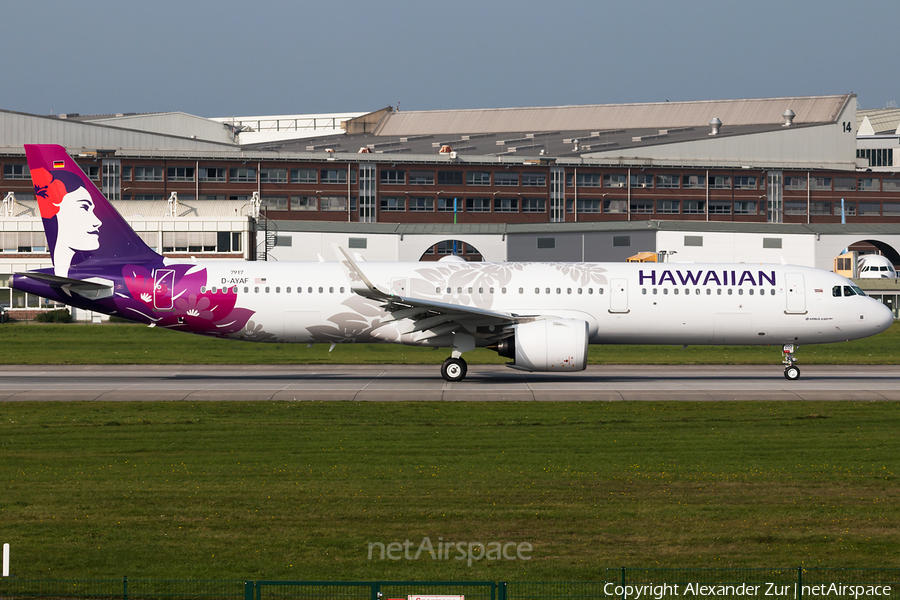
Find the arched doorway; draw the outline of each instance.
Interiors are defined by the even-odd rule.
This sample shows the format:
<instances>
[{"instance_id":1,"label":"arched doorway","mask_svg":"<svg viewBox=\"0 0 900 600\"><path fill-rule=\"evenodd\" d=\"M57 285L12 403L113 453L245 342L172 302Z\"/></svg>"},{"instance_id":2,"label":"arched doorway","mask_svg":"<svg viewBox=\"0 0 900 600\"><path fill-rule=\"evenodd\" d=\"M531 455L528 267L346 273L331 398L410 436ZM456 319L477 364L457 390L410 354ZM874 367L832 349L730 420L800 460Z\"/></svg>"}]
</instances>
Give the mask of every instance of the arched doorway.
<instances>
[{"instance_id":1,"label":"arched doorway","mask_svg":"<svg viewBox=\"0 0 900 600\"><path fill-rule=\"evenodd\" d=\"M848 251L857 251L861 255L866 254L877 253L886 257L897 268L900 264L900 253L892 246L882 241L869 239L853 243L848 247Z\"/></svg>"},{"instance_id":2,"label":"arched doorway","mask_svg":"<svg viewBox=\"0 0 900 600\"><path fill-rule=\"evenodd\" d=\"M447 256L456 256L470 262L479 262L484 260L480 252L472 245L460 240L451 240L441 240L428 248L420 257L419 261L436 261Z\"/></svg>"}]
</instances>

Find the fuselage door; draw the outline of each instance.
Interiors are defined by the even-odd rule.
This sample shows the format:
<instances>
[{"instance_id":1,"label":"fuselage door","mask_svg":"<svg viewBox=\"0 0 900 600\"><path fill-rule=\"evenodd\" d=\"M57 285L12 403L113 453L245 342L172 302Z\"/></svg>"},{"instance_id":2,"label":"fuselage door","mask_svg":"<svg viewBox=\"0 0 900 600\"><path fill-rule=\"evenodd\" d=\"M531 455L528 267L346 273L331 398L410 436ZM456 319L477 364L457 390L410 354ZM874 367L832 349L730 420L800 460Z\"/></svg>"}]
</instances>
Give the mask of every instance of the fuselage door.
<instances>
[{"instance_id":1,"label":"fuselage door","mask_svg":"<svg viewBox=\"0 0 900 600\"><path fill-rule=\"evenodd\" d=\"M786 287L786 313L793 314L806 314L805 300L804 277L803 273L788 273L785 275Z\"/></svg>"},{"instance_id":2,"label":"fuselage door","mask_svg":"<svg viewBox=\"0 0 900 600\"><path fill-rule=\"evenodd\" d=\"M609 312L614 313L625 313L629 312L628 305L628 290L627 279L612 279L610 285L610 305Z\"/></svg>"},{"instance_id":3,"label":"fuselage door","mask_svg":"<svg viewBox=\"0 0 900 600\"><path fill-rule=\"evenodd\" d=\"M160 310L171 310L173 307L173 292L175 276L175 271L170 269L156 269L154 273L154 289L153 293L154 301L154 308Z\"/></svg>"}]
</instances>

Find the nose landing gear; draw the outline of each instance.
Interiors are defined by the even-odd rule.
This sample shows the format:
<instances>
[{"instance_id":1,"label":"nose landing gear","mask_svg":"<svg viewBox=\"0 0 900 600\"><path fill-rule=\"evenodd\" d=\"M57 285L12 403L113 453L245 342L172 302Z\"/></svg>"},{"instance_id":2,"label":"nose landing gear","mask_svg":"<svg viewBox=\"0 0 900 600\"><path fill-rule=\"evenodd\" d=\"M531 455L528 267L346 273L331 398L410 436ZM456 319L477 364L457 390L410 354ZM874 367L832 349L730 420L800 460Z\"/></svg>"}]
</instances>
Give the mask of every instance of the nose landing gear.
<instances>
[{"instance_id":1,"label":"nose landing gear","mask_svg":"<svg viewBox=\"0 0 900 600\"><path fill-rule=\"evenodd\" d=\"M795 364L797 359L794 357L795 345L793 344L785 344L783 347L783 364L786 365L784 371L784 375L787 380L792 381L799 379L800 375L800 369Z\"/></svg>"}]
</instances>

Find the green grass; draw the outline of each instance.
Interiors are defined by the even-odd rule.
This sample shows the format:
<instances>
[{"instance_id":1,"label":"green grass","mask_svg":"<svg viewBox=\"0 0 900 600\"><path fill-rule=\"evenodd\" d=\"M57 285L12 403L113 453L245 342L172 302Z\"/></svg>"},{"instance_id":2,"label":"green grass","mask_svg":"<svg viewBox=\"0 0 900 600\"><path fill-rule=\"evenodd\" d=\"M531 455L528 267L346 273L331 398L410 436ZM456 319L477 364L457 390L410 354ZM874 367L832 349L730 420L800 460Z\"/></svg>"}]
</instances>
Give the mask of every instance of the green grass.
<instances>
[{"instance_id":1,"label":"green grass","mask_svg":"<svg viewBox=\"0 0 900 600\"><path fill-rule=\"evenodd\" d=\"M365 580L598 580L604 567L631 566L689 567L788 566L900 567L900 484L900 405L893 403L624 403L3 403L0 422L0 541L12 544L13 573L20 578L129 578ZM530 542L534 548L531 561L466 562L453 560L367 560L367 544L411 541L417 546L426 535L434 542Z\"/></svg>"},{"instance_id":2,"label":"green grass","mask_svg":"<svg viewBox=\"0 0 900 600\"><path fill-rule=\"evenodd\" d=\"M329 344L317 344L310 348L303 344L264 344L217 339L131 324L109 324L105 325L16 323L0 325L0 342L4 350L0 358L1 364L288 364L292 363L439 364L447 357L448 351L384 344L342 344L329 353ZM589 362L595 364L773 364L781 361L781 346L691 346L685 349L677 346L590 346ZM888 331L868 339L834 344L804 346L796 353L801 364L895 364L900 361L900 324L895 323ZM478 349L464 355L470 364L501 364L509 361L490 350Z\"/></svg>"}]
</instances>

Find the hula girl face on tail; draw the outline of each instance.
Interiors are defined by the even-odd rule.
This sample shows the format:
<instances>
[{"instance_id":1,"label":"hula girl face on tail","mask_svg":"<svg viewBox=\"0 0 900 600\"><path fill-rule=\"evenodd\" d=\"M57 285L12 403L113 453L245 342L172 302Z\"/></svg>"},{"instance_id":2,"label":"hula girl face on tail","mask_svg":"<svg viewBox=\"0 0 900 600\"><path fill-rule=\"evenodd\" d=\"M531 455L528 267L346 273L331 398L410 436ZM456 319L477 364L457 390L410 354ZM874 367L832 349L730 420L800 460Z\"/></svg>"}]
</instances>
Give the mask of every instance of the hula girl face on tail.
<instances>
[{"instance_id":1,"label":"hula girl face on tail","mask_svg":"<svg viewBox=\"0 0 900 600\"><path fill-rule=\"evenodd\" d=\"M99 229L102 224L94 211L94 203L81 178L76 174L64 171L50 172L43 168L33 169L31 174L41 214L45 224L45 230L56 276L69 277L69 272L75 252L96 250L100 247L99 236Z\"/></svg>"}]
</instances>

